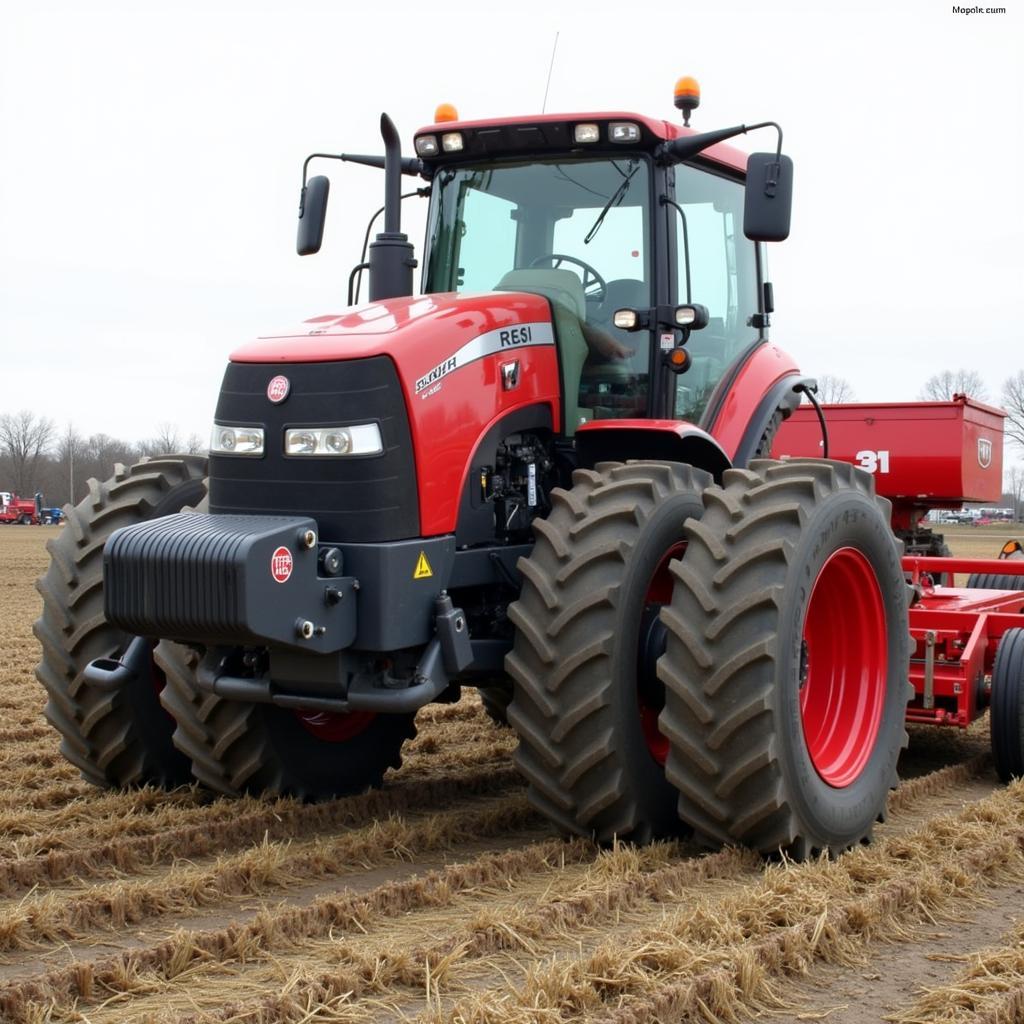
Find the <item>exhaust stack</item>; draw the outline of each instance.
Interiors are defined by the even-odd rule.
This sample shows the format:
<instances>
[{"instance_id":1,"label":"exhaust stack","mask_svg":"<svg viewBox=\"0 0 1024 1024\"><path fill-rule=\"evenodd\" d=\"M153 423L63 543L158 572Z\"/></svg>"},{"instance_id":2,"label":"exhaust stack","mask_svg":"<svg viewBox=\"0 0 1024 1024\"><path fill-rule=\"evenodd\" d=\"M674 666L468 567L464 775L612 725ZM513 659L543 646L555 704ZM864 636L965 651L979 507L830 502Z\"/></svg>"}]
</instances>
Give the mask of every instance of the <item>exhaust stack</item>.
<instances>
[{"instance_id":1,"label":"exhaust stack","mask_svg":"<svg viewBox=\"0 0 1024 1024\"><path fill-rule=\"evenodd\" d=\"M395 297L413 295L413 270L417 265L412 244L401 230L401 186L402 164L400 137L394 123L384 112L381 116L381 132L385 147L385 230L377 234L369 249L369 300L374 301Z\"/></svg>"}]
</instances>

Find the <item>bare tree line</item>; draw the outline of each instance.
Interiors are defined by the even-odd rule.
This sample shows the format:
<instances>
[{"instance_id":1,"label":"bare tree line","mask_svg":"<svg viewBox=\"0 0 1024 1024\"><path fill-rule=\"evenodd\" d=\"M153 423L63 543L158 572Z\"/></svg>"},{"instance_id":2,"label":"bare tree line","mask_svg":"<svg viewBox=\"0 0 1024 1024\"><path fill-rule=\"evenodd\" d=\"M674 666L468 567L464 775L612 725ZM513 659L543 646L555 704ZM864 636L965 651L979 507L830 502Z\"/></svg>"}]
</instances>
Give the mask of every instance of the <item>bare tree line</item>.
<instances>
[{"instance_id":1,"label":"bare tree line","mask_svg":"<svg viewBox=\"0 0 1024 1024\"><path fill-rule=\"evenodd\" d=\"M107 479L116 463L132 464L142 457L175 452L192 454L205 453L207 441L194 433L184 438L174 424L162 423L152 437L138 441L127 441L101 433L83 437L70 425L61 433L53 419L39 416L27 409L14 413L0 415L0 488L27 498L41 491L48 506L61 506L68 502L76 503L88 494L87 480L91 477Z\"/></svg>"},{"instance_id":2,"label":"bare tree line","mask_svg":"<svg viewBox=\"0 0 1024 1024\"><path fill-rule=\"evenodd\" d=\"M184 438L175 425L162 422L152 437L139 441L126 441L100 433L86 437L76 432L70 424L60 433L54 420L25 410L0 416L0 489L10 490L26 498L41 490L48 505L62 505L71 499L74 504L87 494L89 477L106 478L116 462L130 464L142 457L175 452L194 454L206 452L206 440L194 433ZM947 401L957 394L965 394L981 402L989 401L989 393L978 371L962 368L942 371L927 379L917 397L926 401ZM1005 380L999 401L1008 414L1004 428L1005 439L1024 450L1024 370L1018 370ZM825 403L848 403L857 400L853 387L844 377L825 374L818 379L818 398ZM1024 502L1024 471L1018 465L1007 468L1007 487L1019 508Z\"/></svg>"}]
</instances>

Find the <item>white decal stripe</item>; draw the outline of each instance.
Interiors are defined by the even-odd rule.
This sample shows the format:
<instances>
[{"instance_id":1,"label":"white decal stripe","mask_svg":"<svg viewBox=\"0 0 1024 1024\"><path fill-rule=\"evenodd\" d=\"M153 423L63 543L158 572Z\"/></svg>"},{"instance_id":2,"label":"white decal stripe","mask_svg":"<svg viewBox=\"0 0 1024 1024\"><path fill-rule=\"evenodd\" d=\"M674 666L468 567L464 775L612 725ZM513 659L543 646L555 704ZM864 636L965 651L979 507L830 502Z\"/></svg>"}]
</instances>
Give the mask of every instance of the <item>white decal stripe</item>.
<instances>
[{"instance_id":1,"label":"white decal stripe","mask_svg":"<svg viewBox=\"0 0 1024 1024\"><path fill-rule=\"evenodd\" d=\"M477 337L466 343L452 355L433 368L416 382L415 391L419 393L457 369L490 355L502 352L510 352L527 347L555 344L550 321L517 325L493 330Z\"/></svg>"}]
</instances>

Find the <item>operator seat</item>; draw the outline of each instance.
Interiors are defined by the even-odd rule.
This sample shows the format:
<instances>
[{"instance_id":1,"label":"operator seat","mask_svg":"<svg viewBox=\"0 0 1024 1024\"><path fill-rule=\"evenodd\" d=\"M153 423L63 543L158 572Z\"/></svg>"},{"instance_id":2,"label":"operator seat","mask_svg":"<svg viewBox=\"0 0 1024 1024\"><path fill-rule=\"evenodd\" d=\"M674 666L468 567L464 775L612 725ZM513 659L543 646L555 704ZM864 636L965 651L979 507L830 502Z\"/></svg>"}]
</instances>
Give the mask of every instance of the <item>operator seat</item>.
<instances>
[{"instance_id":1,"label":"operator seat","mask_svg":"<svg viewBox=\"0 0 1024 1024\"><path fill-rule=\"evenodd\" d=\"M581 280L573 271L561 269L520 269L507 272L495 286L496 291L526 292L541 295L551 301L565 391L565 434L572 435L580 424L591 418L590 413L579 405L580 380L589 349L582 332L581 323L586 318L586 304Z\"/></svg>"}]
</instances>

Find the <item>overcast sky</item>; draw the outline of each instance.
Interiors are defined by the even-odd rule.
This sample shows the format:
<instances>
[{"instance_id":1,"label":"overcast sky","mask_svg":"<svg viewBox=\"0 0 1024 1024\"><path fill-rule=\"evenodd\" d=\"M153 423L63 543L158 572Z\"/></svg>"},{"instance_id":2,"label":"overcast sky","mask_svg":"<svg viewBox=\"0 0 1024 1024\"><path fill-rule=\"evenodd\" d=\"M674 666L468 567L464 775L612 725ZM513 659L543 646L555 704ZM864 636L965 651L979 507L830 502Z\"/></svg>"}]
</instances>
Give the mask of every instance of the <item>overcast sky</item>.
<instances>
[{"instance_id":1,"label":"overcast sky","mask_svg":"<svg viewBox=\"0 0 1024 1024\"><path fill-rule=\"evenodd\" d=\"M453 102L465 118L540 112L554 32L560 34L547 111L625 109L673 119L672 84L683 73L699 78L703 97L693 125L702 130L771 118L781 122L796 171L792 236L771 250L777 309L772 336L811 373L844 375L862 400L913 399L929 372L965 364L980 371L995 399L1005 376L1023 365L1024 202L1021 198L1024 4L1008 0L1006 15L956 15L946 0L904 3L686 2L455 4L232 3L0 2L0 412L27 406L83 432L145 437L166 420L207 436L224 363L231 349L266 330L344 308L346 275L357 258L367 217L382 201L382 174L352 165L327 166L333 183L326 241L320 255L300 260L293 250L301 161L311 150L379 152L378 113L390 112L411 155L411 137L441 101ZM408 200L406 225L421 248L423 215ZM771 145L755 136L748 148Z\"/></svg>"}]
</instances>

